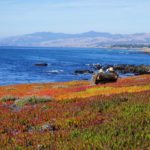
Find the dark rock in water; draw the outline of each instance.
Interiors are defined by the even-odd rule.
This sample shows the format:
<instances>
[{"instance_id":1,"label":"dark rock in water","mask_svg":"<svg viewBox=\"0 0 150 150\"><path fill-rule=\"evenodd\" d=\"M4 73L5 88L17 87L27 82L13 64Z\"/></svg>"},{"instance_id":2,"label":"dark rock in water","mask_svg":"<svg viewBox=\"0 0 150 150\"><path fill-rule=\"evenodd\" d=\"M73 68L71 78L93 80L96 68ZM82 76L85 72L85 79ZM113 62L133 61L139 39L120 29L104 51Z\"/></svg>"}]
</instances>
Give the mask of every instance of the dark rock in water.
<instances>
[{"instance_id":1,"label":"dark rock in water","mask_svg":"<svg viewBox=\"0 0 150 150\"><path fill-rule=\"evenodd\" d=\"M115 70L121 71L125 69L126 65L124 64L120 65L117 65L113 66Z\"/></svg>"},{"instance_id":2,"label":"dark rock in water","mask_svg":"<svg viewBox=\"0 0 150 150\"><path fill-rule=\"evenodd\" d=\"M99 64L93 64L92 67L93 68L97 70L101 69L103 67Z\"/></svg>"},{"instance_id":3,"label":"dark rock in water","mask_svg":"<svg viewBox=\"0 0 150 150\"><path fill-rule=\"evenodd\" d=\"M48 64L46 63L38 63L33 65L37 66L48 66Z\"/></svg>"},{"instance_id":4,"label":"dark rock in water","mask_svg":"<svg viewBox=\"0 0 150 150\"><path fill-rule=\"evenodd\" d=\"M93 74L95 72L88 70L75 70L75 72L73 73L78 74Z\"/></svg>"},{"instance_id":5,"label":"dark rock in water","mask_svg":"<svg viewBox=\"0 0 150 150\"><path fill-rule=\"evenodd\" d=\"M103 67L99 64L96 64L94 67L99 70L100 69Z\"/></svg>"},{"instance_id":6,"label":"dark rock in water","mask_svg":"<svg viewBox=\"0 0 150 150\"><path fill-rule=\"evenodd\" d=\"M98 70L102 68L102 65L98 64L88 64L89 67L95 70Z\"/></svg>"}]
</instances>

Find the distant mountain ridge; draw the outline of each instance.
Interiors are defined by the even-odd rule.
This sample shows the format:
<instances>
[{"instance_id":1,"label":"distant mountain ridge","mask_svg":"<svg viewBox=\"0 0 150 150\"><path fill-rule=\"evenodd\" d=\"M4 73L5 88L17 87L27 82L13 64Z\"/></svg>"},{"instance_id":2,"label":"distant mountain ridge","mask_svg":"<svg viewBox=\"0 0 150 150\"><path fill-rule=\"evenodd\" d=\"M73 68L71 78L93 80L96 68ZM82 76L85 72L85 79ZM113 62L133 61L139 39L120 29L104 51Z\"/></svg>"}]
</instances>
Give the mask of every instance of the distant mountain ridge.
<instances>
[{"instance_id":1,"label":"distant mountain ridge","mask_svg":"<svg viewBox=\"0 0 150 150\"><path fill-rule=\"evenodd\" d=\"M2 39L0 39L0 46L26 46L30 47L34 46L47 47L110 47L116 45L150 45L150 33L145 33L125 34L113 34L105 32L100 32L90 31L88 32L76 34L57 33L49 32L37 32L35 33L18 36L10 37Z\"/></svg>"}]
</instances>

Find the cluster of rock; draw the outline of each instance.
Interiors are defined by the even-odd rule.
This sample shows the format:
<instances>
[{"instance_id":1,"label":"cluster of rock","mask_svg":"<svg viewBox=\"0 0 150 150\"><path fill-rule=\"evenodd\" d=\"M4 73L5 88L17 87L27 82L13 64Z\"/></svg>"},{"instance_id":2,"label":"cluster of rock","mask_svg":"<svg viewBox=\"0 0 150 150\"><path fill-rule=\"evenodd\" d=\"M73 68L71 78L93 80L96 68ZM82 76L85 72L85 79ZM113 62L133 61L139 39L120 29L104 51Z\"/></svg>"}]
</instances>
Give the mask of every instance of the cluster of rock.
<instances>
[{"instance_id":1,"label":"cluster of rock","mask_svg":"<svg viewBox=\"0 0 150 150\"><path fill-rule=\"evenodd\" d=\"M150 66L148 65L137 65L139 66L133 65L128 65L124 64L118 65L107 65L103 66L99 64L92 64L91 66L90 64L90 69L84 70L86 69L82 70L75 70L75 72L73 73L78 74L94 74L92 73L100 69L104 69L105 70L110 67L113 67L116 72L120 74L125 74L130 73L135 75L150 74Z\"/></svg>"},{"instance_id":2,"label":"cluster of rock","mask_svg":"<svg viewBox=\"0 0 150 150\"><path fill-rule=\"evenodd\" d=\"M134 75L150 74L150 65L129 65L125 64L115 65L104 65L96 64L92 64L88 66L91 68L87 69L82 69L76 70L75 69L74 74L78 75L76 74L92 74L96 71L100 69L106 70L107 69L110 67L113 67L116 72L117 70L117 73L121 74L125 74L130 73ZM33 65L37 66L42 67L46 66L44 67L48 66L48 63L38 63Z\"/></svg>"},{"instance_id":3,"label":"cluster of rock","mask_svg":"<svg viewBox=\"0 0 150 150\"><path fill-rule=\"evenodd\" d=\"M138 66L132 65L118 65L114 66L114 69L121 73L125 74L128 73L132 73L136 75L149 74L150 74L150 66L142 65Z\"/></svg>"}]
</instances>

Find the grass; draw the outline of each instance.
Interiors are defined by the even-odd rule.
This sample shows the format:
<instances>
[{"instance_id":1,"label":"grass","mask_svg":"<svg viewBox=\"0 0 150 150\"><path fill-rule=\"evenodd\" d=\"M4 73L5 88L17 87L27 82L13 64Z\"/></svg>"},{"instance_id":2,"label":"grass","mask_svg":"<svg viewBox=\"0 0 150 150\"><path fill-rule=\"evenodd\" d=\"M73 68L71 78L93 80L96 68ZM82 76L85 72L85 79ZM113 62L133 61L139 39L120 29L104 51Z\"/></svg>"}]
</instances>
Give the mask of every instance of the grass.
<instances>
[{"instance_id":1,"label":"grass","mask_svg":"<svg viewBox=\"0 0 150 150\"><path fill-rule=\"evenodd\" d=\"M117 101L110 101L106 102L94 103L95 106L97 110L103 110L103 114L104 113L108 115L112 112L112 116L110 121L106 121L106 122L102 124L98 124L97 126L92 126L91 128L87 129L79 130L81 129L76 129L72 131L71 132L68 139L72 139L70 141L70 147L64 148L65 149L74 149L74 147L79 147L79 149L113 149L111 150L122 149L126 150L129 149L148 149L150 146L150 104L139 103L135 104L136 103L126 101L122 103L123 102L119 100ZM61 141L65 143L67 143L67 141Z\"/></svg>"}]
</instances>

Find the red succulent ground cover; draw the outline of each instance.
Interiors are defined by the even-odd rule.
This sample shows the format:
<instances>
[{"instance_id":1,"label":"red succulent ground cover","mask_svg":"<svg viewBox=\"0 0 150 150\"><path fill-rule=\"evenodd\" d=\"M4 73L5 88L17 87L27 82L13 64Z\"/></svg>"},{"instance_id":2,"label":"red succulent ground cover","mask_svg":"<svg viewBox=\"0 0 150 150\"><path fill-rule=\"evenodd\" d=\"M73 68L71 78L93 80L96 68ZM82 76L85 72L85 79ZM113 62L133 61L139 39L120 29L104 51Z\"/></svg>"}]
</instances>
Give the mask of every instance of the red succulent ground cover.
<instances>
[{"instance_id":1,"label":"red succulent ground cover","mask_svg":"<svg viewBox=\"0 0 150 150\"><path fill-rule=\"evenodd\" d=\"M142 75L144 76L139 76L120 79L115 83L102 84L94 86L87 81L77 81L57 83L37 84L29 84L5 86L0 87L0 148L3 149L148 149L150 146L150 82L150 75Z\"/></svg>"}]
</instances>

